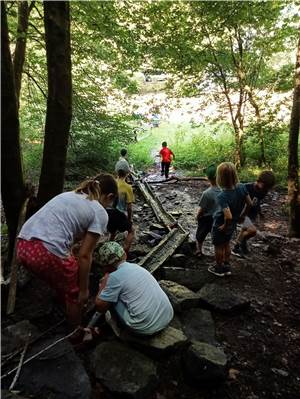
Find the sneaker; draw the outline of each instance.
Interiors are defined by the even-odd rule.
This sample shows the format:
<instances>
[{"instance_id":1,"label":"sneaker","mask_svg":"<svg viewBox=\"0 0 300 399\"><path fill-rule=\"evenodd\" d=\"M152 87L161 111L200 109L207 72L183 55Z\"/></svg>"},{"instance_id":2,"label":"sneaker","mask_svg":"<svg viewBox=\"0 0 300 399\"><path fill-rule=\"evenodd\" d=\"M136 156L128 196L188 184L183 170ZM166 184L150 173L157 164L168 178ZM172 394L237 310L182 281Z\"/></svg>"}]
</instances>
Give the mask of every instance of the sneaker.
<instances>
[{"instance_id":1,"label":"sneaker","mask_svg":"<svg viewBox=\"0 0 300 399\"><path fill-rule=\"evenodd\" d=\"M227 269L226 268L225 270L223 265L217 265L213 266L210 266L208 269L209 272L215 275L220 277L224 277L226 274Z\"/></svg>"},{"instance_id":2,"label":"sneaker","mask_svg":"<svg viewBox=\"0 0 300 399\"><path fill-rule=\"evenodd\" d=\"M242 248L243 253L247 255L248 253L249 255L249 250L247 245L247 241L245 240L243 240L240 245L241 250Z\"/></svg>"},{"instance_id":3,"label":"sneaker","mask_svg":"<svg viewBox=\"0 0 300 399\"><path fill-rule=\"evenodd\" d=\"M244 253L239 244L236 244L232 250L231 253L236 256L241 258L245 258L245 257Z\"/></svg>"},{"instance_id":4,"label":"sneaker","mask_svg":"<svg viewBox=\"0 0 300 399\"><path fill-rule=\"evenodd\" d=\"M228 262L224 262L223 267L225 275L227 276L232 274L231 271L231 267L229 263Z\"/></svg>"}]
</instances>

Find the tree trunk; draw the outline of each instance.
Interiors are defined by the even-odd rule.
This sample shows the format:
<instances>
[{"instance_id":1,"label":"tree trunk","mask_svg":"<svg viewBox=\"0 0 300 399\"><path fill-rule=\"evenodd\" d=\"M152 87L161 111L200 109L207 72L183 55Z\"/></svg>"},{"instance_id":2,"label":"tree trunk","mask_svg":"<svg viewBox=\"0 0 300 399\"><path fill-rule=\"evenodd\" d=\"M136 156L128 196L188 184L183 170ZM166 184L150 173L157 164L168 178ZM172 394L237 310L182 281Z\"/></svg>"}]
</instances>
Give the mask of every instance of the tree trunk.
<instances>
[{"instance_id":1,"label":"tree trunk","mask_svg":"<svg viewBox=\"0 0 300 399\"><path fill-rule=\"evenodd\" d=\"M10 263L12 255L20 210L25 198L25 189L23 176L19 135L19 120L16 96L13 68L9 44L8 28L5 2L1 2L1 39L2 43L1 50L1 66L2 70L1 79L1 105L2 121L1 154L2 176L2 200L8 228L9 239L8 262Z\"/></svg>"},{"instance_id":2,"label":"tree trunk","mask_svg":"<svg viewBox=\"0 0 300 399\"><path fill-rule=\"evenodd\" d=\"M237 169L239 169L244 163L243 148L243 137L244 133L243 128L243 117L241 107L241 105L238 105L238 111L237 109L235 116L234 113L233 107L230 96L225 86L225 90L223 92L226 98L231 117L232 124L234 129L235 146L234 157L234 162ZM238 119L239 123L238 125L237 121Z\"/></svg>"},{"instance_id":3,"label":"tree trunk","mask_svg":"<svg viewBox=\"0 0 300 399\"><path fill-rule=\"evenodd\" d=\"M23 67L25 59L26 43L27 39L27 35L29 15L32 7L28 7L27 1L21 1L18 5L18 17L17 38L13 62L15 82L16 95L18 107L19 109L19 100L21 88L21 84Z\"/></svg>"},{"instance_id":4,"label":"tree trunk","mask_svg":"<svg viewBox=\"0 0 300 399\"><path fill-rule=\"evenodd\" d=\"M235 161L235 165L237 169L241 169L239 168L244 165L243 145L243 130L236 124L234 124L235 138L235 157L234 155Z\"/></svg>"},{"instance_id":5,"label":"tree trunk","mask_svg":"<svg viewBox=\"0 0 300 399\"><path fill-rule=\"evenodd\" d=\"M247 92L251 106L254 108L256 119L258 130L258 137L260 148L260 156L258 160L259 166L265 166L266 164L265 150L264 135L262 125L260 110L259 106L256 101L253 95L253 92L249 89Z\"/></svg>"},{"instance_id":6,"label":"tree trunk","mask_svg":"<svg viewBox=\"0 0 300 399\"><path fill-rule=\"evenodd\" d=\"M39 180L38 203L40 207L63 190L67 151L69 132L72 115L72 92L71 69L70 28L69 1L44 1L44 13L45 35L47 58L48 80L48 94L43 157L40 180Z\"/></svg>"},{"instance_id":7,"label":"tree trunk","mask_svg":"<svg viewBox=\"0 0 300 399\"><path fill-rule=\"evenodd\" d=\"M291 236L300 237L300 202L299 179L298 141L299 139L300 115L300 39L299 37L297 53L295 75L295 84L293 98L293 103L291 117L289 139L289 145L288 152L289 150L288 169L288 199L290 208L289 221L289 233Z\"/></svg>"}]
</instances>

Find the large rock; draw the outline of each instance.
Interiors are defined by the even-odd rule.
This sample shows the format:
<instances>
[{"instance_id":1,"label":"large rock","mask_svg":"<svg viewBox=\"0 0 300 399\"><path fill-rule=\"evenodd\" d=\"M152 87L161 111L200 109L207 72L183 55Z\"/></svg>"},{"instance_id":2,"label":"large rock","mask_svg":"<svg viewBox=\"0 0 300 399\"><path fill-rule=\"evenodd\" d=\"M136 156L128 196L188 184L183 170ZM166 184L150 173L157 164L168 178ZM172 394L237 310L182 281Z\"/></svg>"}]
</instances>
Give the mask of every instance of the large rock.
<instances>
[{"instance_id":1,"label":"large rock","mask_svg":"<svg viewBox=\"0 0 300 399\"><path fill-rule=\"evenodd\" d=\"M39 335L39 330L27 320L23 320L5 328L1 331L1 352L2 356L9 354L19 349L24 346L26 342L31 340L35 338Z\"/></svg>"},{"instance_id":2,"label":"large rock","mask_svg":"<svg viewBox=\"0 0 300 399\"><path fill-rule=\"evenodd\" d=\"M161 287L165 292L169 298L172 305L176 311L180 312L186 309L199 306L199 295L190 290L186 287L178 284L172 281L165 280L161 280L159 283Z\"/></svg>"},{"instance_id":3,"label":"large rock","mask_svg":"<svg viewBox=\"0 0 300 399\"><path fill-rule=\"evenodd\" d=\"M120 342L113 341L109 342L103 342L97 346L92 356L92 365L96 378L100 380L103 385L113 393L136 399L146 399L152 395L158 383L157 370L157 366L153 361L142 354Z\"/></svg>"},{"instance_id":4,"label":"large rock","mask_svg":"<svg viewBox=\"0 0 300 399\"><path fill-rule=\"evenodd\" d=\"M227 361L226 356L222 350L209 344L201 342L194 342L183 355L183 361L184 369L187 379L197 383L206 384L214 384L222 383L226 376L226 367Z\"/></svg>"},{"instance_id":5,"label":"large rock","mask_svg":"<svg viewBox=\"0 0 300 399\"><path fill-rule=\"evenodd\" d=\"M163 275L164 279L173 281L190 289L196 291L203 287L206 284L213 281L214 277L209 273L207 271L207 267L200 269L188 269L176 267L163 267Z\"/></svg>"},{"instance_id":6,"label":"large rock","mask_svg":"<svg viewBox=\"0 0 300 399\"><path fill-rule=\"evenodd\" d=\"M207 343L211 344L215 344L215 326L210 312L209 311L197 308L188 310L181 315L181 322L182 328L186 336L192 341L198 341Z\"/></svg>"},{"instance_id":7,"label":"large rock","mask_svg":"<svg viewBox=\"0 0 300 399\"><path fill-rule=\"evenodd\" d=\"M35 359L23 366L20 376L15 388L17 390L21 390L27 394L32 394L36 397L44 398L67 399L88 399L91 394L91 387L89 378L80 360L76 355L72 346L67 340L64 340L44 352ZM60 337L56 336L35 344L33 348L28 352L28 357L33 355L56 341Z\"/></svg>"},{"instance_id":8,"label":"large rock","mask_svg":"<svg viewBox=\"0 0 300 399\"><path fill-rule=\"evenodd\" d=\"M215 284L206 284L198 293L200 297L200 301L203 306L209 309L218 311L224 313L233 313L242 310L247 309L250 305L250 301L242 296L237 294L232 293L231 289Z\"/></svg>"},{"instance_id":9,"label":"large rock","mask_svg":"<svg viewBox=\"0 0 300 399\"><path fill-rule=\"evenodd\" d=\"M188 339L182 331L183 330L169 326L160 332L154 335L149 337L145 336L139 336L125 333L121 335L122 339L128 342L133 343L138 347L145 350L150 356L156 357L161 355L165 353L169 353L186 344L188 344Z\"/></svg>"}]
</instances>

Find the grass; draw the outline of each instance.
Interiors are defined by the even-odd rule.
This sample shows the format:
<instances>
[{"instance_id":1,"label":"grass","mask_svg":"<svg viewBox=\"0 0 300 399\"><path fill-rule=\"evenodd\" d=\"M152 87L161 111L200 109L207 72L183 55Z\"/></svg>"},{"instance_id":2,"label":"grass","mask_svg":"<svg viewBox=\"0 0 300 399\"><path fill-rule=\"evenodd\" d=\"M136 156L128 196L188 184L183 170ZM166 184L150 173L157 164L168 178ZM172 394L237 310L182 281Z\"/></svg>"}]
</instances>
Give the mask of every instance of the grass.
<instances>
[{"instance_id":1,"label":"grass","mask_svg":"<svg viewBox=\"0 0 300 399\"><path fill-rule=\"evenodd\" d=\"M168 145L175 154L175 160L173 163L176 168L183 170L185 175L195 176L203 175L203 169L210 164L218 164L224 161L234 161L234 142L232 129L230 125L223 123L206 124L193 127L189 124L178 124L163 123L157 128L152 128L150 133L146 138L139 141L128 146L130 162L134 164L137 169L146 169L154 164L154 155L158 153L161 148L162 141L167 141ZM274 159L269 159L269 168L273 169L277 179L277 184L282 187L287 187L287 151L283 151L283 147L287 146L287 132L272 138L269 142L266 151L270 158L274 153ZM239 171L240 181L254 181L261 170L267 168L260 168L257 163L259 147L255 148L253 140L248 142L245 146L247 158L247 164Z\"/></svg>"}]
</instances>

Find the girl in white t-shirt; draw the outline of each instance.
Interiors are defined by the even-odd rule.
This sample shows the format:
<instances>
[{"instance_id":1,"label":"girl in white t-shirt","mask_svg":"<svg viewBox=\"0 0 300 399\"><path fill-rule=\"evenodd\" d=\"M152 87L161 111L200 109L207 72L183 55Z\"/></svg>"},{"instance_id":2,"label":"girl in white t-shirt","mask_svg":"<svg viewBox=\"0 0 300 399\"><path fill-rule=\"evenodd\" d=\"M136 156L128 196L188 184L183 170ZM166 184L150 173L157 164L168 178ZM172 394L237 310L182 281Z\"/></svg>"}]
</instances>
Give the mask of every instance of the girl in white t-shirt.
<instances>
[{"instance_id":1,"label":"girl in white t-shirt","mask_svg":"<svg viewBox=\"0 0 300 399\"><path fill-rule=\"evenodd\" d=\"M22 228L18 237L17 250L17 258L21 264L55 289L59 298L65 303L67 316L72 326L80 324L82 309L88 298L89 292L89 275L93 251L100 236L106 232L108 217L105 208L111 205L118 193L117 183L111 174L99 174L94 178L84 181L73 191L63 193L56 196L47 203L37 212L26 221ZM83 241L77 259L72 255L71 250L72 245L79 240Z\"/></svg>"}]
</instances>

